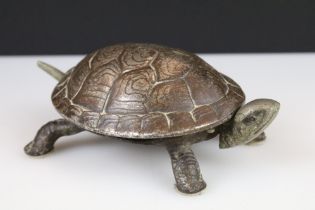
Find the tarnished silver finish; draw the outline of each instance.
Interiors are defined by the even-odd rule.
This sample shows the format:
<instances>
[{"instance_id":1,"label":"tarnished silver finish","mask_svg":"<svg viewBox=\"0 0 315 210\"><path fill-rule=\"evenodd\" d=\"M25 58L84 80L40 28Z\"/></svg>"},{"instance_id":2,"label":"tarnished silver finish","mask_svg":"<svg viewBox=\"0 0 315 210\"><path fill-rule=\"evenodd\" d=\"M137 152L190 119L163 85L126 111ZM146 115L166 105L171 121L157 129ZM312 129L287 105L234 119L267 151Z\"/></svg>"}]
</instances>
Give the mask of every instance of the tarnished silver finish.
<instances>
[{"instance_id":1,"label":"tarnished silver finish","mask_svg":"<svg viewBox=\"0 0 315 210\"><path fill-rule=\"evenodd\" d=\"M95 51L89 54L73 68L65 73L43 62L38 62L39 66L59 81L52 94L52 103L64 119L49 122L39 130L34 140L25 147L25 152L29 155L35 156L45 154L51 151L56 140L62 136L75 134L85 130L98 134L112 136L122 140L138 144L157 145L165 146L170 155L177 188L183 193L197 193L206 187L206 183L203 181L198 162L191 149L191 145L198 142L211 139L220 134L220 148L226 148L242 144L260 141L265 139L264 130L274 119L279 110L279 103L270 99L259 99L242 106L245 99L245 95L239 85L227 76L219 72L196 55L182 50L153 44L128 43L110 46Z\"/></svg>"},{"instance_id":2,"label":"tarnished silver finish","mask_svg":"<svg viewBox=\"0 0 315 210\"><path fill-rule=\"evenodd\" d=\"M245 144L248 143L262 134L266 127L273 121L277 114L280 108L280 104L272 99L259 99L252 101L240 108L231 122L226 128L223 128L223 131L220 136L220 148L227 148L241 144Z\"/></svg>"},{"instance_id":3,"label":"tarnished silver finish","mask_svg":"<svg viewBox=\"0 0 315 210\"><path fill-rule=\"evenodd\" d=\"M123 44L108 47L94 51L85 58L59 82L52 94L52 101L58 112L65 118L82 128L100 134L127 138L142 139L161 138L181 136L211 129L229 120L237 109L241 106L245 99L245 95L237 83L219 72L196 55L182 50L151 44Z\"/></svg>"},{"instance_id":4,"label":"tarnished silver finish","mask_svg":"<svg viewBox=\"0 0 315 210\"><path fill-rule=\"evenodd\" d=\"M58 81L61 81L62 79L65 75L65 73L64 73L58 69L44 62L40 61L38 61L37 64L39 68L40 68L53 77Z\"/></svg>"},{"instance_id":5,"label":"tarnished silver finish","mask_svg":"<svg viewBox=\"0 0 315 210\"><path fill-rule=\"evenodd\" d=\"M34 140L25 146L24 151L29 155L34 156L38 156L43 155L53 150L54 145L58 138L64 136L73 135L83 131L83 130L72 123L64 119L58 119L60 120L56 120L49 122L41 127L34 139Z\"/></svg>"},{"instance_id":6,"label":"tarnished silver finish","mask_svg":"<svg viewBox=\"0 0 315 210\"><path fill-rule=\"evenodd\" d=\"M190 144L184 144L182 143L178 145L175 144L167 146L168 151L171 158L172 166L178 190L184 193L190 193L188 194L199 192L205 188L206 188L206 184L203 179L200 170L199 165L195 157L193 152L190 147Z\"/></svg>"},{"instance_id":7,"label":"tarnished silver finish","mask_svg":"<svg viewBox=\"0 0 315 210\"><path fill-rule=\"evenodd\" d=\"M251 141L247 143L246 144L246 145L250 145L258 143L264 141L266 139L266 135L265 132L262 132L262 133Z\"/></svg>"}]
</instances>

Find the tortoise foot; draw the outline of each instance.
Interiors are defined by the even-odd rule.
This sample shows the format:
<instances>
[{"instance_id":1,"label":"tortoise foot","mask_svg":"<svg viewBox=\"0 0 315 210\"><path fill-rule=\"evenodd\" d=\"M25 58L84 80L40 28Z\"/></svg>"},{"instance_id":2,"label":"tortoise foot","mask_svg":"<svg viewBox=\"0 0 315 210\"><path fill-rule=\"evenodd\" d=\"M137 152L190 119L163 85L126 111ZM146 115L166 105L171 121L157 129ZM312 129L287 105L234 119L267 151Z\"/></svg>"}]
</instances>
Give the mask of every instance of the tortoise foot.
<instances>
[{"instance_id":1,"label":"tortoise foot","mask_svg":"<svg viewBox=\"0 0 315 210\"><path fill-rule=\"evenodd\" d=\"M77 126L72 123L68 121L63 119L53 121L49 122L40 128L33 141L32 141L24 147L24 150L26 154L33 156L38 156L46 154L50 152L54 148L54 144L59 137L76 134L82 131L82 129L77 127Z\"/></svg>"},{"instance_id":2,"label":"tortoise foot","mask_svg":"<svg viewBox=\"0 0 315 210\"><path fill-rule=\"evenodd\" d=\"M179 191L183 193L192 194L197 193L201 191L206 188L207 185L203 179L197 175L190 175L184 174L186 175L182 176L183 179L179 181L179 180L177 181L176 186Z\"/></svg>"},{"instance_id":3,"label":"tortoise foot","mask_svg":"<svg viewBox=\"0 0 315 210\"><path fill-rule=\"evenodd\" d=\"M203 179L200 170L199 165L189 145L182 145L176 146L167 147L172 161L173 172L175 177L177 189L181 192L190 194L197 193L206 188L206 184Z\"/></svg>"},{"instance_id":4,"label":"tortoise foot","mask_svg":"<svg viewBox=\"0 0 315 210\"><path fill-rule=\"evenodd\" d=\"M40 156L48 153L53 150L53 146L48 146L44 144L33 141L32 141L24 147L24 149L25 153L31 156Z\"/></svg>"}]
</instances>

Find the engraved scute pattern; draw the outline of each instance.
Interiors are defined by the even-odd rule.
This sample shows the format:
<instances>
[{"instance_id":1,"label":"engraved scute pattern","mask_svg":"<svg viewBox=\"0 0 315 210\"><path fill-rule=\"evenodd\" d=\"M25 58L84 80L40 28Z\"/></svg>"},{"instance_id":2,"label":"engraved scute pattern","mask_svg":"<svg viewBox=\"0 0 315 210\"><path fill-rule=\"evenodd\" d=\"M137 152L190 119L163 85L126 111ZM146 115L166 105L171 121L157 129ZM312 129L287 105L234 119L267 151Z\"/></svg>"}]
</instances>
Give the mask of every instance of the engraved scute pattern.
<instances>
[{"instance_id":1,"label":"engraved scute pattern","mask_svg":"<svg viewBox=\"0 0 315 210\"><path fill-rule=\"evenodd\" d=\"M195 71L190 71L186 77L185 78L185 79L187 83L190 88L192 97L196 105L212 104L213 103L219 100L224 97L225 97L225 93L228 91L228 87L224 82L224 81L216 71L212 69L197 68Z\"/></svg>"},{"instance_id":2,"label":"engraved scute pattern","mask_svg":"<svg viewBox=\"0 0 315 210\"><path fill-rule=\"evenodd\" d=\"M170 125L171 131L177 131L181 130L190 129L193 124L194 126L194 121L190 113L186 112L172 112L174 113L169 113L168 116L170 120Z\"/></svg>"},{"instance_id":3,"label":"engraved scute pattern","mask_svg":"<svg viewBox=\"0 0 315 210\"><path fill-rule=\"evenodd\" d=\"M102 111L109 91L115 80L120 74L121 70L116 60L110 62L92 69L90 73L87 76L80 90L77 94L73 99L73 103L81 105L91 110L98 112Z\"/></svg>"},{"instance_id":4,"label":"engraved scute pattern","mask_svg":"<svg viewBox=\"0 0 315 210\"><path fill-rule=\"evenodd\" d=\"M118 115L104 114L99 117L98 125L98 129L104 131L104 132L108 132L115 131L117 127L119 121L119 117Z\"/></svg>"},{"instance_id":5,"label":"engraved scute pattern","mask_svg":"<svg viewBox=\"0 0 315 210\"><path fill-rule=\"evenodd\" d=\"M106 107L106 112L112 114L122 114L126 115L131 114L137 114L135 113L141 114L148 113L144 104L148 99L148 94L155 81L154 71L150 68L141 69L127 72L118 79L116 81L112 88L112 91L108 99L108 103Z\"/></svg>"},{"instance_id":6,"label":"engraved scute pattern","mask_svg":"<svg viewBox=\"0 0 315 210\"><path fill-rule=\"evenodd\" d=\"M85 79L90 72L89 64L89 60L93 57L94 53L89 53L84 59L78 63L71 74L67 85L68 91L68 98L71 99L76 95Z\"/></svg>"},{"instance_id":7,"label":"engraved scute pattern","mask_svg":"<svg viewBox=\"0 0 315 210\"><path fill-rule=\"evenodd\" d=\"M219 119L216 112L215 111L212 107L211 105L203 105L205 106L201 106L194 109L193 112L192 112L195 119L197 125L209 124L214 123L218 121L219 121Z\"/></svg>"},{"instance_id":8,"label":"engraved scute pattern","mask_svg":"<svg viewBox=\"0 0 315 210\"><path fill-rule=\"evenodd\" d=\"M142 120L141 133L164 133L169 129L168 127L168 123L167 119L165 115L160 113L151 113L153 114L149 114L143 117Z\"/></svg>"},{"instance_id":9,"label":"engraved scute pattern","mask_svg":"<svg viewBox=\"0 0 315 210\"><path fill-rule=\"evenodd\" d=\"M150 95L150 101L149 99L146 106L150 109L150 112L157 112L155 111L164 112L189 111L191 111L194 107L192 100L190 96L189 91L184 81L180 79L179 80L161 83L155 86L152 91Z\"/></svg>"},{"instance_id":10,"label":"engraved scute pattern","mask_svg":"<svg viewBox=\"0 0 315 210\"><path fill-rule=\"evenodd\" d=\"M141 119L139 116L135 115L127 115L122 117L121 118L117 125L116 131L119 132L124 132L133 133L136 135L138 135L141 128Z\"/></svg>"},{"instance_id":11,"label":"engraved scute pattern","mask_svg":"<svg viewBox=\"0 0 315 210\"><path fill-rule=\"evenodd\" d=\"M160 81L167 80L176 79L183 76L186 73L191 69L193 68L194 64L193 60L194 58L183 52L176 50L171 50L169 51L161 52L153 64L158 71L157 72L158 78Z\"/></svg>"},{"instance_id":12,"label":"engraved scute pattern","mask_svg":"<svg viewBox=\"0 0 315 210\"><path fill-rule=\"evenodd\" d=\"M110 62L114 60L117 60L118 58L122 53L124 49L124 47L120 45L115 45L107 47L98 50L97 53L91 63L91 66L95 68L99 68L101 66L106 65Z\"/></svg>"},{"instance_id":13,"label":"engraved scute pattern","mask_svg":"<svg viewBox=\"0 0 315 210\"><path fill-rule=\"evenodd\" d=\"M82 128L99 134L130 138L159 138L177 136L194 133L214 127L230 119L235 111L240 107L246 97L239 86L230 78L218 72L196 55L180 50L152 44L122 44L108 47L98 50L88 55L71 71L67 72L66 76L56 87L52 96L53 103L58 111L66 118Z\"/></svg>"},{"instance_id":14,"label":"engraved scute pattern","mask_svg":"<svg viewBox=\"0 0 315 210\"><path fill-rule=\"evenodd\" d=\"M121 57L122 64L125 71L142 68L149 65L150 62L154 60L158 53L158 51L152 47L148 46L140 46L135 44L131 44L128 46L126 46L125 50L122 56Z\"/></svg>"}]
</instances>

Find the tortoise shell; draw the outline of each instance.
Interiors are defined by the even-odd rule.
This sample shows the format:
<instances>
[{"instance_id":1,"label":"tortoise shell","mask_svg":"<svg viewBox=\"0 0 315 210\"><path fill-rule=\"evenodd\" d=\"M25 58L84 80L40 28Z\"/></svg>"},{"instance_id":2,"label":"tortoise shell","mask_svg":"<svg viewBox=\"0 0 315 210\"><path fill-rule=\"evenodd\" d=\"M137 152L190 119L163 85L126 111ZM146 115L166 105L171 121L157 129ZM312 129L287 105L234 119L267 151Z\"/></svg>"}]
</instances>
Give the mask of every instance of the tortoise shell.
<instances>
[{"instance_id":1,"label":"tortoise shell","mask_svg":"<svg viewBox=\"0 0 315 210\"><path fill-rule=\"evenodd\" d=\"M58 84L52 93L52 102L61 115L81 128L100 134L128 138L158 138L180 136L194 133L215 127L229 120L237 109L241 106L245 98L243 91L233 80L220 73L196 55L182 50L151 44L138 44L128 43L103 48L89 54L72 69L68 71L66 75Z\"/></svg>"}]
</instances>

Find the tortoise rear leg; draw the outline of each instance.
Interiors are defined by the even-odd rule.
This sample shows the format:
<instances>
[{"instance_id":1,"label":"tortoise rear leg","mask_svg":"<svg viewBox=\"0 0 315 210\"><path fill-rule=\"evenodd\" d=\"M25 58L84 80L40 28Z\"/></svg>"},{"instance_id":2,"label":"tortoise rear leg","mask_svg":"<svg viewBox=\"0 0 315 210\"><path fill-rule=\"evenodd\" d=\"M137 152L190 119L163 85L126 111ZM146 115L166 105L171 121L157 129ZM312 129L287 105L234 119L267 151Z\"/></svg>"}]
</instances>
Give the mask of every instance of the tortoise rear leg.
<instances>
[{"instance_id":1,"label":"tortoise rear leg","mask_svg":"<svg viewBox=\"0 0 315 210\"><path fill-rule=\"evenodd\" d=\"M41 127L39 131L37 133L33 141L26 145L24 149L25 153L32 156L38 156L43 155L49 152L53 149L54 144L58 138L63 136L72 135L80 132L83 131L83 130L72 123L64 119L59 119L57 120L51 121Z\"/></svg>"},{"instance_id":2,"label":"tortoise rear leg","mask_svg":"<svg viewBox=\"0 0 315 210\"><path fill-rule=\"evenodd\" d=\"M188 144L183 144L181 145L168 145L167 148L171 158L173 171L175 177L176 183L178 190L184 193L190 193L188 194L196 193L202 190L206 187L206 183L203 180L200 170L199 165L195 157L193 152Z\"/></svg>"}]
</instances>

